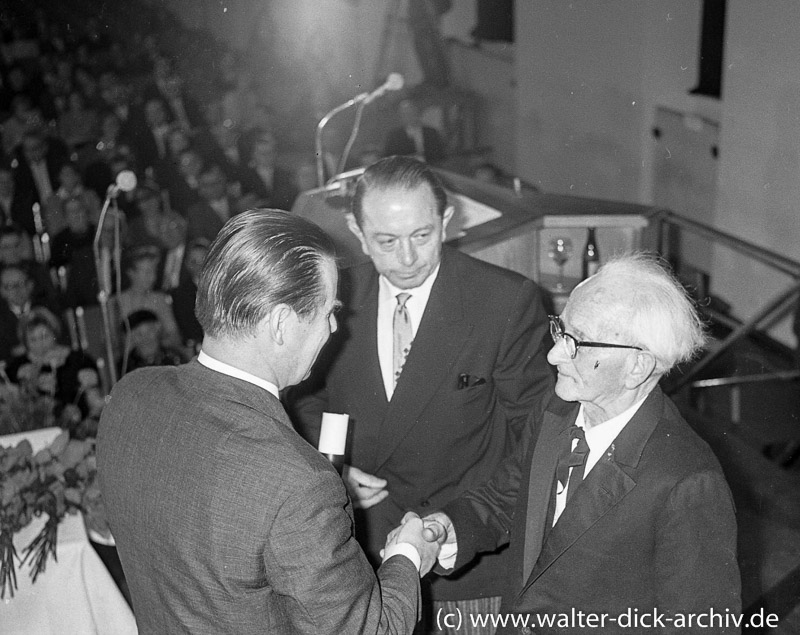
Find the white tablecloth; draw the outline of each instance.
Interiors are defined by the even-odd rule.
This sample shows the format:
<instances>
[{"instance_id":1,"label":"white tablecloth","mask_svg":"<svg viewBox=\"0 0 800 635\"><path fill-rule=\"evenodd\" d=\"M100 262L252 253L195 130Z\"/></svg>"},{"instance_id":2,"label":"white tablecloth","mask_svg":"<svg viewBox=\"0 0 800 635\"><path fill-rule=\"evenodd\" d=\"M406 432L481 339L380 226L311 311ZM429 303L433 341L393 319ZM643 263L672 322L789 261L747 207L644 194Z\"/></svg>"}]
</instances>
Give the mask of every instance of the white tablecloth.
<instances>
[{"instance_id":1,"label":"white tablecloth","mask_svg":"<svg viewBox=\"0 0 800 635\"><path fill-rule=\"evenodd\" d=\"M44 573L40 574L35 584L30 580L28 564L17 568L18 589L13 598L0 599L0 633L6 635L135 635L137 630L133 614L103 563L90 544L86 533L82 515L66 516L58 528L57 561L49 559ZM34 452L48 445L59 431L55 428L55 433L43 430L25 434L0 437L0 446L13 446L23 437L30 439ZM45 521L44 517L36 520L15 535L14 542L17 553L21 558L23 550L41 529Z\"/></svg>"}]
</instances>

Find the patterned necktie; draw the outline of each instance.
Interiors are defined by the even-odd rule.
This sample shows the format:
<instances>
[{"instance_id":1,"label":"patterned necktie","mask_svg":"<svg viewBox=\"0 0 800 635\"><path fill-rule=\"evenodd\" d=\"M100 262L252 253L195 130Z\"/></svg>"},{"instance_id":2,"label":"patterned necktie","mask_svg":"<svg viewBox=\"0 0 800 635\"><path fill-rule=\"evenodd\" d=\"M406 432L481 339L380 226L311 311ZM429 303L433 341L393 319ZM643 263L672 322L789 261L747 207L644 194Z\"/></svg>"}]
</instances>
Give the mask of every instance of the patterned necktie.
<instances>
[{"instance_id":1,"label":"patterned necktie","mask_svg":"<svg viewBox=\"0 0 800 635\"><path fill-rule=\"evenodd\" d=\"M586 461L589 453L589 448L585 436L583 428L573 425L570 429L569 445L565 447L559 458L556 471L556 476L560 486L559 491L563 491L563 487L568 487L566 502L568 503L577 488L583 479ZM574 439L578 440L577 445L572 449ZM573 467L571 477L569 471Z\"/></svg>"},{"instance_id":2,"label":"patterned necktie","mask_svg":"<svg viewBox=\"0 0 800 635\"><path fill-rule=\"evenodd\" d=\"M412 343L413 338L410 317L405 304L412 295L408 293L400 293L396 296L397 302L393 317L393 370L394 384L396 385L401 373Z\"/></svg>"}]
</instances>

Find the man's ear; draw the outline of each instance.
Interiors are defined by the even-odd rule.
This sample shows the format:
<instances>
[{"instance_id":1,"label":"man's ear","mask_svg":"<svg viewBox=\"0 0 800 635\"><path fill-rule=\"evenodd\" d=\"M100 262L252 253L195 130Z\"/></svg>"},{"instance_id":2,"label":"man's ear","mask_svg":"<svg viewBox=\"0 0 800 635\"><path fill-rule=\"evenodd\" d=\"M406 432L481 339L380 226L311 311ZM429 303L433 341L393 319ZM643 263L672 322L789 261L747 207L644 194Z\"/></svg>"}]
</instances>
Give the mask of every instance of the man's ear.
<instances>
[{"instance_id":1,"label":"man's ear","mask_svg":"<svg viewBox=\"0 0 800 635\"><path fill-rule=\"evenodd\" d=\"M285 304L278 304L271 309L265 320L265 325L268 329L270 336L275 343L282 346L286 338L288 325L293 313L292 308Z\"/></svg>"},{"instance_id":2,"label":"man's ear","mask_svg":"<svg viewBox=\"0 0 800 635\"><path fill-rule=\"evenodd\" d=\"M348 228L356 237L360 241L363 253L368 256L370 255L367 246L366 240L362 230L361 229L358 224L354 214L350 212L346 214L346 219Z\"/></svg>"},{"instance_id":3,"label":"man's ear","mask_svg":"<svg viewBox=\"0 0 800 635\"><path fill-rule=\"evenodd\" d=\"M455 210L454 206L450 205L445 208L442 218L442 239L444 240L445 229L446 229L448 224L452 218Z\"/></svg>"},{"instance_id":4,"label":"man's ear","mask_svg":"<svg viewBox=\"0 0 800 635\"><path fill-rule=\"evenodd\" d=\"M656 360L652 353L648 351L637 351L635 355L632 355L633 361L625 383L627 388L633 389L638 387L650 379L656 373Z\"/></svg>"}]
</instances>

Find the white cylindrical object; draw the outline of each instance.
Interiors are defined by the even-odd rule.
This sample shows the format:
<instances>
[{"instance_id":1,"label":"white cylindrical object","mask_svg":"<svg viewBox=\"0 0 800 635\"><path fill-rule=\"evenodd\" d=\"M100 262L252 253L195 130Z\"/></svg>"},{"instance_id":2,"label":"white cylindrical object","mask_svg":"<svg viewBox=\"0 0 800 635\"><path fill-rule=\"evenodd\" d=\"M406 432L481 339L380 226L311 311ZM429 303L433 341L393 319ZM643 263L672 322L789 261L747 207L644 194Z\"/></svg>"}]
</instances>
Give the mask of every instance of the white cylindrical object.
<instances>
[{"instance_id":1,"label":"white cylindrical object","mask_svg":"<svg viewBox=\"0 0 800 635\"><path fill-rule=\"evenodd\" d=\"M328 455L344 455L345 453L349 415L323 412L318 447L320 453Z\"/></svg>"}]
</instances>

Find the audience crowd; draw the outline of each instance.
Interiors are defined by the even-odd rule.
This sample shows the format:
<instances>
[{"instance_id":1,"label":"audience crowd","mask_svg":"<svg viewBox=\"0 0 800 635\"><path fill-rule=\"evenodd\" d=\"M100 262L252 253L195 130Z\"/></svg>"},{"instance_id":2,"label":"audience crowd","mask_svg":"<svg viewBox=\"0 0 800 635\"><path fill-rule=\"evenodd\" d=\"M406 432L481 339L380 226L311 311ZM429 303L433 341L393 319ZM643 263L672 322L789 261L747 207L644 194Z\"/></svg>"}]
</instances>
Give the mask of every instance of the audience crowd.
<instances>
[{"instance_id":1,"label":"audience crowd","mask_svg":"<svg viewBox=\"0 0 800 635\"><path fill-rule=\"evenodd\" d=\"M194 355L203 335L193 313L197 276L208 246L229 217L255 206L290 209L298 192L295 175L281 166L270 109L245 63L232 51L187 29L156 3L135 2L108 15L98 15L96 3L80 0L65 8L40 3L0 2L0 324L0 359L3 382L19 382L17 369L29 364L29 319L45 310L52 342L81 352L81 364L96 368L88 352L102 353L100 291L105 291L118 374L140 366L179 363ZM111 200L95 253L95 239L103 205L122 170L136 174L136 189L120 192ZM66 362L68 354L53 357Z\"/></svg>"}]
</instances>

